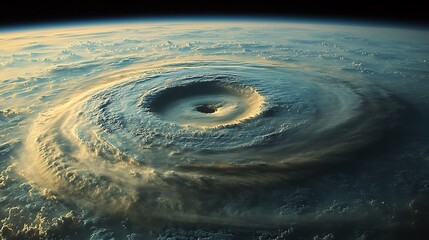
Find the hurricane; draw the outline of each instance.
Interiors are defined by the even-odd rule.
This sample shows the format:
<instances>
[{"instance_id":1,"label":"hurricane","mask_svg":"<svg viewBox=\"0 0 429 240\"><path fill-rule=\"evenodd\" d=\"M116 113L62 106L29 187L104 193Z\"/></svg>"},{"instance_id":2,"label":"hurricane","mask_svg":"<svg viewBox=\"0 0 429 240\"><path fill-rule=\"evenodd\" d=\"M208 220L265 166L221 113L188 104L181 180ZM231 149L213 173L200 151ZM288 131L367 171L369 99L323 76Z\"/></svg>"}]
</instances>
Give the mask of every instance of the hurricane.
<instances>
[{"instance_id":1,"label":"hurricane","mask_svg":"<svg viewBox=\"0 0 429 240\"><path fill-rule=\"evenodd\" d=\"M136 22L82 24L2 32L0 36L1 99L0 104L1 214L1 236L5 239L332 239L378 239L413 236L427 219L429 194L428 175L428 129L424 123L428 118L428 35L426 31L390 28L286 22L215 22Z\"/></svg>"}]
</instances>

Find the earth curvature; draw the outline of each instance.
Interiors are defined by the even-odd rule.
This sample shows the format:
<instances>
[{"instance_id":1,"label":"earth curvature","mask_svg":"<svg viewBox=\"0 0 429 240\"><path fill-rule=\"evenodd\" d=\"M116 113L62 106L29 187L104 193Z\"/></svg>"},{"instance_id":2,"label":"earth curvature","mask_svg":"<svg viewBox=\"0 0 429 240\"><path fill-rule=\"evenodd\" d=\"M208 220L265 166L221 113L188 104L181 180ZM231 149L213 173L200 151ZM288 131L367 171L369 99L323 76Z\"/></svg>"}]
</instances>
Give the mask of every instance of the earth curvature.
<instances>
[{"instance_id":1,"label":"earth curvature","mask_svg":"<svg viewBox=\"0 0 429 240\"><path fill-rule=\"evenodd\" d=\"M135 20L87 22L0 29L0 233L2 239L306 239L426 239L429 205L429 35L428 29L421 29L353 23L256 19L240 20L167 19L162 21Z\"/></svg>"}]
</instances>

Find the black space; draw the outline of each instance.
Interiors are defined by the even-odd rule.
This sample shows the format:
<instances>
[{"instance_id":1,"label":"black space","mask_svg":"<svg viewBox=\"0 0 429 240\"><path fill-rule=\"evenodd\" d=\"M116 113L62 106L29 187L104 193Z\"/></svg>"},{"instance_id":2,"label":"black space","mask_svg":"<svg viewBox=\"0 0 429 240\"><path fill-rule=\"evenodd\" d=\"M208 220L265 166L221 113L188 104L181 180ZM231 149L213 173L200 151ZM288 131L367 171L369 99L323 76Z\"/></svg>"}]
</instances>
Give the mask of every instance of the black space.
<instances>
[{"instance_id":1,"label":"black space","mask_svg":"<svg viewBox=\"0 0 429 240\"><path fill-rule=\"evenodd\" d=\"M104 18L139 17L162 17L171 16L175 17L186 16L245 16L276 17L317 18L355 20L420 24L425 26L429 24L429 16L424 5L424 1L406 1L402 2L394 1L384 2L351 0L345 1L301 0L290 1L286 0L250 0L246 1L222 0L153 0L149 1L145 0L135 1L126 0L72 1L33 1L29 2L9 0L0 6L0 25L5 26L11 25L32 24L51 22L77 20L94 20Z\"/></svg>"}]
</instances>

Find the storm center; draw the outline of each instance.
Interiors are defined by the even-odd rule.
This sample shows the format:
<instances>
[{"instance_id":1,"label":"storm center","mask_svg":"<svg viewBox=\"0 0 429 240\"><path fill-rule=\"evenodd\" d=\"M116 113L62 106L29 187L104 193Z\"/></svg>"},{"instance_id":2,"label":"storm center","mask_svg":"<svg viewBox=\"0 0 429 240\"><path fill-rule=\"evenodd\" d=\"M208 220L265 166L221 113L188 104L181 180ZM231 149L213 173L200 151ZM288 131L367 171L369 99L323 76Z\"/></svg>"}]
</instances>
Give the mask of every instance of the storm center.
<instances>
[{"instance_id":1,"label":"storm center","mask_svg":"<svg viewBox=\"0 0 429 240\"><path fill-rule=\"evenodd\" d=\"M201 113L203 113L210 114L215 112L219 109L220 105L210 104L200 104L195 106L195 110Z\"/></svg>"},{"instance_id":2,"label":"storm center","mask_svg":"<svg viewBox=\"0 0 429 240\"><path fill-rule=\"evenodd\" d=\"M142 105L146 110L157 115L165 121L182 126L190 126L200 128L210 128L232 124L242 123L242 120L254 117L260 113L264 99L254 88L247 86L243 86L233 82L213 81L202 81L198 78L192 82L176 86L169 86L146 96L143 100ZM202 80L208 76L202 76Z\"/></svg>"}]
</instances>

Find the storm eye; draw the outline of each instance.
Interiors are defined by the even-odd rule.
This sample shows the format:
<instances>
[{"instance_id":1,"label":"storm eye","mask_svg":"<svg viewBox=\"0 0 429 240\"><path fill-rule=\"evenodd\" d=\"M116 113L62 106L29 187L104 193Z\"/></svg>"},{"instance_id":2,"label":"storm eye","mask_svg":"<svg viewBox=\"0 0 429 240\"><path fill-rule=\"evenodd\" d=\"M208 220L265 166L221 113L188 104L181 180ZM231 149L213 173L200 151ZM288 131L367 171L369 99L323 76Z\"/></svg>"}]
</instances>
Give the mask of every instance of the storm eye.
<instances>
[{"instance_id":1,"label":"storm eye","mask_svg":"<svg viewBox=\"0 0 429 240\"><path fill-rule=\"evenodd\" d=\"M169 86L161 88L157 91L151 92L143 97L140 107L151 114L155 115L165 122L172 123L183 127L187 127L199 128L200 130L242 123L246 119L250 119L255 117L261 113L264 102L264 97L256 90L250 86L242 85L235 82L233 77L226 76L222 76L223 81L217 80L213 80L214 76L197 75L192 78L193 82L188 82L177 85L173 84Z\"/></svg>"},{"instance_id":2,"label":"storm eye","mask_svg":"<svg viewBox=\"0 0 429 240\"><path fill-rule=\"evenodd\" d=\"M215 112L221 107L220 105L212 104L200 104L195 106L195 110L201 113L203 113L210 114Z\"/></svg>"}]
</instances>

